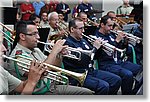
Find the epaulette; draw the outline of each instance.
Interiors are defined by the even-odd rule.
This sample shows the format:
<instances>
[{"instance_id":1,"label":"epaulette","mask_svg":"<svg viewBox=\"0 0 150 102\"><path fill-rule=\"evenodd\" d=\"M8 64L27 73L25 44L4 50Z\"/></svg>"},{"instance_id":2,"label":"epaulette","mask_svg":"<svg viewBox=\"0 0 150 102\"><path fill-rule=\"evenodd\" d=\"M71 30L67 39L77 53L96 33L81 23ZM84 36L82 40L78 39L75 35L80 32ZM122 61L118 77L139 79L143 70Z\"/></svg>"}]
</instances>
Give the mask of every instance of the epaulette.
<instances>
[{"instance_id":1,"label":"epaulette","mask_svg":"<svg viewBox=\"0 0 150 102\"><path fill-rule=\"evenodd\" d=\"M15 55L22 55L22 50L17 50Z\"/></svg>"},{"instance_id":2,"label":"epaulette","mask_svg":"<svg viewBox=\"0 0 150 102\"><path fill-rule=\"evenodd\" d=\"M120 6L117 8L122 8L122 6Z\"/></svg>"}]
</instances>

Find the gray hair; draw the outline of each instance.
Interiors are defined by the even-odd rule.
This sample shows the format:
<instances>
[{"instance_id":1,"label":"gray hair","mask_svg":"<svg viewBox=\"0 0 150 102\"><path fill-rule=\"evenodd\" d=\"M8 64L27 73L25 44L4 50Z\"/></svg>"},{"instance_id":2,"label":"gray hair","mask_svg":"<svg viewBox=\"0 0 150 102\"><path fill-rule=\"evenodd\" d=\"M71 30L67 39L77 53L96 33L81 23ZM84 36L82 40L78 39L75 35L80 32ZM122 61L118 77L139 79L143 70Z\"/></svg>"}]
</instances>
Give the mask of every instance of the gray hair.
<instances>
[{"instance_id":1,"label":"gray hair","mask_svg":"<svg viewBox=\"0 0 150 102\"><path fill-rule=\"evenodd\" d=\"M56 12L52 12L48 14L48 22L52 17L54 15L58 15L58 13Z\"/></svg>"}]
</instances>

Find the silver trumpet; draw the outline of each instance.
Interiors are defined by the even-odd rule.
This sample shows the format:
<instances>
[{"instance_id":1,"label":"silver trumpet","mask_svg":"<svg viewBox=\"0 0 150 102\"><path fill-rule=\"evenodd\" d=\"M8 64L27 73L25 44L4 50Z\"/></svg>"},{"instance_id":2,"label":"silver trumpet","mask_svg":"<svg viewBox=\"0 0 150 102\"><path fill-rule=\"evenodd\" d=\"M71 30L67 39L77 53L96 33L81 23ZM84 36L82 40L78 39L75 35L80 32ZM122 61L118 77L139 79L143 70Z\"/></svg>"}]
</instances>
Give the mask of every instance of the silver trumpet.
<instances>
[{"instance_id":1,"label":"silver trumpet","mask_svg":"<svg viewBox=\"0 0 150 102\"><path fill-rule=\"evenodd\" d=\"M121 53L121 58L125 53L126 49L120 49L108 43L104 42L101 42L105 44L102 45L103 47L104 52L106 50L110 52L111 53L115 53L113 52L117 51ZM86 38L91 42L93 42L97 39L96 38L90 37L82 33L82 35Z\"/></svg>"},{"instance_id":2,"label":"silver trumpet","mask_svg":"<svg viewBox=\"0 0 150 102\"><path fill-rule=\"evenodd\" d=\"M125 34L127 37L129 41L129 43L130 43L135 46L137 42L138 43L139 43L143 41L143 39L133 35L133 34L128 33L120 30L110 30L110 32L115 33L117 35L121 32Z\"/></svg>"},{"instance_id":3,"label":"silver trumpet","mask_svg":"<svg viewBox=\"0 0 150 102\"><path fill-rule=\"evenodd\" d=\"M48 68L48 70L46 70L48 73L48 75L43 77L48 78L50 79L61 83L66 84L66 79L68 83L68 78L65 76L64 76L60 74L64 74L76 79L77 80L78 80L81 85L82 86L83 86L85 78L86 78L88 72L86 71L83 73L78 73L63 69L56 66L45 63L43 63L44 66ZM22 70L29 72L29 68L26 66L30 66L32 64L24 62L23 62L17 59L11 57L5 56L7 55L2 55L2 57L13 61L17 62L18 66L21 66L22 68ZM20 58L25 59L30 61L28 62L30 62L34 59L30 58L20 55L15 56L18 58Z\"/></svg>"},{"instance_id":4,"label":"silver trumpet","mask_svg":"<svg viewBox=\"0 0 150 102\"><path fill-rule=\"evenodd\" d=\"M80 49L69 47L68 47L65 49L69 52L68 53L67 55L63 55L63 57L66 57L78 60L81 60L81 53L83 53L89 56L92 56L93 52L93 50L86 50ZM52 43L47 43L39 41L36 42L46 45L49 45L50 49L51 48L55 45ZM72 54L72 52L75 52L77 54Z\"/></svg>"}]
</instances>

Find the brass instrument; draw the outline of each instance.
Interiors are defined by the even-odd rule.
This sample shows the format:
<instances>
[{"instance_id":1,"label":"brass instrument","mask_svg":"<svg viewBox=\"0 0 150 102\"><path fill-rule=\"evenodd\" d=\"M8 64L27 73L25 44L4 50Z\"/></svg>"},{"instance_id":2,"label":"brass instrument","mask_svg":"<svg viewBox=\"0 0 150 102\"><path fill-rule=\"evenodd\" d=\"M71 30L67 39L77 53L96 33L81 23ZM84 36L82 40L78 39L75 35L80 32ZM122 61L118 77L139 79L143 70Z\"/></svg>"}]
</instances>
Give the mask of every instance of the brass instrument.
<instances>
[{"instance_id":1,"label":"brass instrument","mask_svg":"<svg viewBox=\"0 0 150 102\"><path fill-rule=\"evenodd\" d=\"M93 50L86 50L80 49L69 47L66 48L66 50L70 53L66 55L63 55L63 57L66 57L71 58L77 60L81 60L81 53L83 53L89 56L93 56L92 53L93 55ZM41 41L37 41L37 42L45 45L49 45L51 49L54 45L55 44L42 42ZM78 54L75 55L70 52L74 52Z\"/></svg>"},{"instance_id":2,"label":"brass instrument","mask_svg":"<svg viewBox=\"0 0 150 102\"><path fill-rule=\"evenodd\" d=\"M53 74L57 75L59 76L54 76L52 75L52 76L57 78L53 78L49 77L49 76L44 76L46 77L59 82L64 83L64 82L61 81L63 80L57 80L59 79L63 79L61 77L62 77L68 80L68 78L64 76L61 75L61 76L58 74L58 73L67 75L74 78L80 82L81 86L83 86L85 78L86 78L87 72L86 70L84 73L78 73L63 69L56 66L45 63L42 64L47 67L48 67L48 70L46 70L49 74L50 72L50 75L51 76L52 73ZM19 60L15 59L11 57L5 56L7 55L2 55L3 58L6 58L13 61L20 63L21 64L17 64L22 66L21 67L25 68L25 70L29 70L27 67L27 69L23 66L25 65L30 66L30 64L28 63L23 62ZM30 58L23 56L19 55L15 57L20 58L26 59L30 61L34 60L31 58ZM52 72L55 71L59 73Z\"/></svg>"},{"instance_id":3,"label":"brass instrument","mask_svg":"<svg viewBox=\"0 0 150 102\"><path fill-rule=\"evenodd\" d=\"M58 28L60 31L63 30L65 31L65 36L68 37L69 33L67 25L66 28L61 27L59 23L57 23Z\"/></svg>"},{"instance_id":4,"label":"brass instrument","mask_svg":"<svg viewBox=\"0 0 150 102\"><path fill-rule=\"evenodd\" d=\"M64 28L60 26L61 25L57 23L58 29L58 31L64 30L64 35L65 36L61 36L57 34L56 34L49 36L49 38L47 39L51 40L55 40L56 41L63 38L68 37L69 33L68 29L66 28L64 29Z\"/></svg>"},{"instance_id":5,"label":"brass instrument","mask_svg":"<svg viewBox=\"0 0 150 102\"><path fill-rule=\"evenodd\" d=\"M102 43L105 43L101 46L103 46L103 50L105 50L106 52L106 50L110 52L111 53L115 53L113 52L117 51L121 53L121 58L125 53L126 49L121 49L117 48L114 46L108 43L104 42ZM97 38L93 38L86 35L82 33L83 36L87 38L90 42L94 42L96 39Z\"/></svg>"},{"instance_id":6,"label":"brass instrument","mask_svg":"<svg viewBox=\"0 0 150 102\"><path fill-rule=\"evenodd\" d=\"M137 42L138 43L139 43L143 41L143 39L133 35L134 34L132 34L125 32L124 32L120 30L114 31L116 30L110 30L110 32L115 33L117 36L119 33L120 32L124 33L129 41L129 43L130 43L135 46Z\"/></svg>"},{"instance_id":7,"label":"brass instrument","mask_svg":"<svg viewBox=\"0 0 150 102\"><path fill-rule=\"evenodd\" d=\"M66 21L59 20L59 24L60 23L64 25L64 29L65 27L67 30L68 26L65 22Z\"/></svg>"},{"instance_id":8,"label":"brass instrument","mask_svg":"<svg viewBox=\"0 0 150 102\"><path fill-rule=\"evenodd\" d=\"M93 21L88 18L87 23L85 23L85 26L91 26L89 24L90 23L92 26L97 26L98 28L99 24L96 22ZM87 24L88 23L88 24Z\"/></svg>"},{"instance_id":9,"label":"brass instrument","mask_svg":"<svg viewBox=\"0 0 150 102\"><path fill-rule=\"evenodd\" d=\"M66 81L68 81L68 78L65 76L59 74L55 72L48 70L45 71L48 72L48 75L43 77L59 82L63 84L66 84L65 80ZM30 66L30 63L23 62L14 58L6 56L7 55L2 55L2 57L13 61L18 63L16 64L22 68L21 70L26 71L24 72L29 72L29 70L28 66ZM64 81L61 80L64 79Z\"/></svg>"},{"instance_id":10,"label":"brass instrument","mask_svg":"<svg viewBox=\"0 0 150 102\"><path fill-rule=\"evenodd\" d=\"M0 32L4 34L4 39L10 43L12 45L13 45L14 39L12 38L7 34L0 29Z\"/></svg>"},{"instance_id":11,"label":"brass instrument","mask_svg":"<svg viewBox=\"0 0 150 102\"><path fill-rule=\"evenodd\" d=\"M127 23L121 19L117 17L114 19L118 20L116 22L121 25L126 25Z\"/></svg>"},{"instance_id":12,"label":"brass instrument","mask_svg":"<svg viewBox=\"0 0 150 102\"><path fill-rule=\"evenodd\" d=\"M15 31L14 31L8 27L4 25L4 24L0 22L0 25L4 28L11 33L12 40L13 39L15 39L16 33L15 35Z\"/></svg>"}]
</instances>

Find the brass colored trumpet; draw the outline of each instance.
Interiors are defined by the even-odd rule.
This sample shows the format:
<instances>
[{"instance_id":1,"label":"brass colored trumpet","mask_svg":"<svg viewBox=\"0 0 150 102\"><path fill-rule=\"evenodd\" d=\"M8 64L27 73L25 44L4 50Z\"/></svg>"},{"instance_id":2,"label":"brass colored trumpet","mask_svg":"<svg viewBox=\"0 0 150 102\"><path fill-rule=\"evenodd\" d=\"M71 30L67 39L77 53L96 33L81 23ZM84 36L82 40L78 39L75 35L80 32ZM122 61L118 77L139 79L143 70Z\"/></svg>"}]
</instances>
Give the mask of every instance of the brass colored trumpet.
<instances>
[{"instance_id":1,"label":"brass colored trumpet","mask_svg":"<svg viewBox=\"0 0 150 102\"><path fill-rule=\"evenodd\" d=\"M53 74L56 73L55 75L53 76L54 78L51 77L51 75L50 76L46 76L46 77L51 79L52 80L59 81L57 82L66 83L64 82L60 79L64 78L68 80L68 78L64 76L60 75L62 76L59 75L58 73L62 74L64 74L76 79L77 80L78 80L81 85L82 86L83 86L85 78L86 78L87 72L86 70L84 73L78 73L63 69L56 66L45 63L42 64L47 67L48 67L49 70L47 70L48 73ZM30 64L28 63L23 62L19 60L15 59L11 57L5 56L7 55L2 55L3 58L6 58L13 61L20 63L20 64L17 65L23 64L22 65L22 67L26 68L24 69L28 71L29 69L24 67L24 65L30 66ZM19 55L15 57L25 59L31 61L34 59L23 56ZM59 72L57 73L56 72L57 72ZM58 80L59 79L61 80Z\"/></svg>"},{"instance_id":2,"label":"brass colored trumpet","mask_svg":"<svg viewBox=\"0 0 150 102\"><path fill-rule=\"evenodd\" d=\"M47 70L45 71L48 72L48 75L43 77L59 82L63 84L67 84L68 80L69 79L65 76L61 75L58 73ZM28 66L30 66L30 63L23 62L14 58L6 56L7 55L2 55L2 57L13 61L18 63L16 64L22 68L21 70L26 71L24 72L29 72L29 70ZM29 58L25 58L28 59L29 59ZM19 55L18 57L20 57ZM30 59L30 60L31 60L32 59Z\"/></svg>"}]
</instances>

